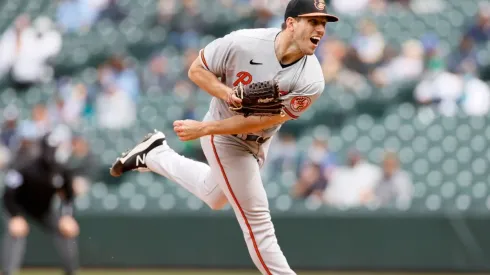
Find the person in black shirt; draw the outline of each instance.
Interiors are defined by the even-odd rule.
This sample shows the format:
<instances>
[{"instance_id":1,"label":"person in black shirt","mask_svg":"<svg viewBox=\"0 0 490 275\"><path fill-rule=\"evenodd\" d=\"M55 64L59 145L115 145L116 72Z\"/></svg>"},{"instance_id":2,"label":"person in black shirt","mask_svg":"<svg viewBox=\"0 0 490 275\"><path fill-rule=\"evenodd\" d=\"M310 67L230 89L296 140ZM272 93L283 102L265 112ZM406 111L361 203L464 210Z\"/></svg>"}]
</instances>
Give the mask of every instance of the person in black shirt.
<instances>
[{"instance_id":1,"label":"person in black shirt","mask_svg":"<svg viewBox=\"0 0 490 275\"><path fill-rule=\"evenodd\" d=\"M23 163L14 163L7 172L4 179L5 190L3 196L4 215L6 228L2 248L2 275L12 275L20 268L24 253L26 238L29 231L29 226L27 219L31 220L41 226L44 231L53 235L54 241L62 259L65 274L73 275L78 268L78 250L76 238L79 232L78 224L72 215L74 198L73 181L74 177L71 171L64 167L63 163L60 159L60 145L64 142L57 131L53 130L42 138L39 143L39 155ZM61 200L61 209L53 209L53 200L58 196Z\"/></svg>"}]
</instances>

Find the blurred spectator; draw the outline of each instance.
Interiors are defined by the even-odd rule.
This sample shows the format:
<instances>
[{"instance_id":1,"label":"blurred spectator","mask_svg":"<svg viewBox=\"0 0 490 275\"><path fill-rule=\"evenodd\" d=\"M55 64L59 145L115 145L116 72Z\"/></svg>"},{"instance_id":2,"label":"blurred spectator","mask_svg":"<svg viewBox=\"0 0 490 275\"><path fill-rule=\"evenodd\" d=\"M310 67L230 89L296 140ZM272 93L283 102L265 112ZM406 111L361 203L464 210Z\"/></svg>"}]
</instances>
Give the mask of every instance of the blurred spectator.
<instances>
[{"instance_id":1,"label":"blurred spectator","mask_svg":"<svg viewBox=\"0 0 490 275\"><path fill-rule=\"evenodd\" d=\"M433 105L442 114L446 116L454 116L460 107L466 114L476 116L486 115L490 110L490 88L485 82L471 75L458 75L448 72L442 72L427 76L415 87L415 98L419 104L426 105Z\"/></svg>"},{"instance_id":2,"label":"blurred spectator","mask_svg":"<svg viewBox=\"0 0 490 275\"><path fill-rule=\"evenodd\" d=\"M373 64L381 60L385 46L385 42L384 38L382 34L378 29L374 21L368 19L360 20L359 27L359 33L355 37L352 45L355 49L360 59L363 63L369 64Z\"/></svg>"},{"instance_id":3,"label":"blurred spectator","mask_svg":"<svg viewBox=\"0 0 490 275\"><path fill-rule=\"evenodd\" d=\"M150 61L147 66L143 69L142 76L142 83L145 90L146 90L153 86L159 87L162 91L166 93L170 93L173 87L173 82L167 74L168 70L168 60L165 56L161 55L156 55L150 59Z\"/></svg>"},{"instance_id":4,"label":"blurred spectator","mask_svg":"<svg viewBox=\"0 0 490 275\"><path fill-rule=\"evenodd\" d=\"M444 59L440 47L440 43L439 39L436 34L430 33L426 33L421 38L421 42L423 46L424 54L424 66L429 72L434 70L438 70L444 67L445 65Z\"/></svg>"},{"instance_id":5,"label":"blurred spectator","mask_svg":"<svg viewBox=\"0 0 490 275\"><path fill-rule=\"evenodd\" d=\"M296 139L292 134L286 133L280 133L278 137L273 139L270 146L267 156L268 160L265 164L267 170L272 178L278 177L282 172L286 172L290 171L296 174L298 169L299 153L299 148L297 148Z\"/></svg>"},{"instance_id":6,"label":"blurred spectator","mask_svg":"<svg viewBox=\"0 0 490 275\"><path fill-rule=\"evenodd\" d=\"M330 174L336 165L336 157L334 153L328 150L328 141L323 139L315 138L313 142L309 148L308 147L307 153L300 162L303 165L310 163L316 164L320 166L321 172L321 176L328 180Z\"/></svg>"},{"instance_id":7,"label":"blurred spectator","mask_svg":"<svg viewBox=\"0 0 490 275\"><path fill-rule=\"evenodd\" d=\"M17 108L13 106L7 106L3 112L3 123L0 134L1 142L2 145L10 150L15 150L19 143L18 136L18 120L19 112Z\"/></svg>"},{"instance_id":8,"label":"blurred spectator","mask_svg":"<svg viewBox=\"0 0 490 275\"><path fill-rule=\"evenodd\" d=\"M20 125L20 131L25 138L28 137L34 139L38 139L44 135L53 127L53 123L50 119L49 114L47 107L43 104L37 104L32 110L32 118L24 121Z\"/></svg>"},{"instance_id":9,"label":"blurred spectator","mask_svg":"<svg viewBox=\"0 0 490 275\"><path fill-rule=\"evenodd\" d=\"M49 109L50 113L51 121L56 124L62 123L67 124L74 127L78 124L84 112L88 94L87 93L87 89L85 85L80 83L74 84L70 82L66 82L61 85L59 93L55 99L55 102L51 105Z\"/></svg>"},{"instance_id":10,"label":"blurred spectator","mask_svg":"<svg viewBox=\"0 0 490 275\"><path fill-rule=\"evenodd\" d=\"M326 83L330 83L338 85L351 91L357 92L367 87L367 79L362 75L345 67L344 62L347 52L346 46L341 40L333 39L328 39L323 43L321 55L323 71Z\"/></svg>"},{"instance_id":11,"label":"blurred spectator","mask_svg":"<svg viewBox=\"0 0 490 275\"><path fill-rule=\"evenodd\" d=\"M11 154L10 165L20 165L24 164L39 154L39 148L37 142L40 136L39 135L35 128L29 127L24 123L19 128L17 132L18 140L18 144L15 149L10 151ZM37 107L41 109L43 107Z\"/></svg>"},{"instance_id":12,"label":"blurred spectator","mask_svg":"<svg viewBox=\"0 0 490 275\"><path fill-rule=\"evenodd\" d=\"M99 68L99 82L103 89L119 90L127 95L131 100L136 101L138 98L140 91L140 85L138 76L134 68L129 65L128 61L123 58L122 56L114 55L104 64Z\"/></svg>"},{"instance_id":13,"label":"blurred spectator","mask_svg":"<svg viewBox=\"0 0 490 275\"><path fill-rule=\"evenodd\" d=\"M477 19L475 21L468 29L464 35L470 38L477 43L483 43L490 40L490 3L486 2L481 2L479 6Z\"/></svg>"},{"instance_id":14,"label":"blurred spectator","mask_svg":"<svg viewBox=\"0 0 490 275\"><path fill-rule=\"evenodd\" d=\"M414 80L420 77L424 69L424 51L422 43L416 40L409 40L402 44L402 53L386 64L374 70L372 77L373 82L379 86L384 86L398 82L405 81Z\"/></svg>"},{"instance_id":15,"label":"blurred spectator","mask_svg":"<svg viewBox=\"0 0 490 275\"><path fill-rule=\"evenodd\" d=\"M90 150L88 142L81 136L74 136L72 139L72 152L70 157L66 165L71 168L77 176L82 176L89 179L94 180L99 170L98 167L98 163L95 157Z\"/></svg>"},{"instance_id":16,"label":"blurred spectator","mask_svg":"<svg viewBox=\"0 0 490 275\"><path fill-rule=\"evenodd\" d=\"M17 127L18 113L18 109L12 106L7 106L3 112L3 124L0 133L0 170L5 169L9 164L11 160L12 155L11 153L17 150L20 141Z\"/></svg>"},{"instance_id":17,"label":"blurred spectator","mask_svg":"<svg viewBox=\"0 0 490 275\"><path fill-rule=\"evenodd\" d=\"M335 155L328 150L328 142L319 138L315 138L307 151L305 155L299 157L298 163L300 164L299 171L298 181L293 188L293 196L301 198L305 198L311 195L315 195L317 197L321 197L321 195L328 184L330 174L335 167L336 163ZM296 146L291 140L285 145L290 147L288 150L294 149L292 148ZM295 154L290 152L286 154Z\"/></svg>"},{"instance_id":18,"label":"blurred spectator","mask_svg":"<svg viewBox=\"0 0 490 275\"><path fill-rule=\"evenodd\" d=\"M177 13L177 0L159 0L157 10L158 8L158 11L156 19L156 23L164 26L169 24L173 19L173 18Z\"/></svg>"},{"instance_id":19,"label":"blurred spectator","mask_svg":"<svg viewBox=\"0 0 490 275\"><path fill-rule=\"evenodd\" d=\"M350 68L362 74L366 74L372 71L378 64L382 60L385 48L385 41L383 36L379 31L374 21L367 19L359 21L359 33L355 35L351 45L353 51L349 51L346 65Z\"/></svg>"},{"instance_id":20,"label":"blurred spectator","mask_svg":"<svg viewBox=\"0 0 490 275\"><path fill-rule=\"evenodd\" d=\"M198 50L194 48L189 48L184 51L184 60L185 64L184 71L188 71L188 70L192 64L197 58L199 54L199 50Z\"/></svg>"},{"instance_id":21,"label":"blurred spectator","mask_svg":"<svg viewBox=\"0 0 490 275\"><path fill-rule=\"evenodd\" d=\"M388 2L392 4L398 4L402 6L403 7L408 8L410 3L414 0L385 0Z\"/></svg>"},{"instance_id":22,"label":"blurred spectator","mask_svg":"<svg viewBox=\"0 0 490 275\"><path fill-rule=\"evenodd\" d=\"M385 155L383 162L383 174L377 181L373 193L369 195L372 201L382 206L395 205L404 207L409 205L411 201L413 193L413 184L410 177L407 172L406 172L400 168L398 159L396 154L390 152Z\"/></svg>"},{"instance_id":23,"label":"blurred spectator","mask_svg":"<svg viewBox=\"0 0 490 275\"><path fill-rule=\"evenodd\" d=\"M33 25L31 25L30 17L24 14L16 18L14 26L6 30L0 40L0 77L8 75L15 89L25 89L36 83L50 81L53 75L53 71L52 66L48 63L61 51L62 39L60 33L54 27L50 19L46 17L40 17L35 20Z\"/></svg>"},{"instance_id":24,"label":"blurred spectator","mask_svg":"<svg viewBox=\"0 0 490 275\"><path fill-rule=\"evenodd\" d=\"M88 95L87 87L84 84L78 83L72 87L71 92L66 94L63 96L64 106L63 112L64 114L64 123L66 123L73 126L77 125L86 108L86 104Z\"/></svg>"},{"instance_id":25,"label":"blurred spectator","mask_svg":"<svg viewBox=\"0 0 490 275\"><path fill-rule=\"evenodd\" d=\"M332 172L330 176L328 185L323 195L323 199L327 204L338 207L358 207L366 204L368 200L367 194L371 193L377 179L378 179L381 172L378 167L365 161L357 150L351 150L348 154L348 166L337 166Z\"/></svg>"},{"instance_id":26,"label":"blurred spectator","mask_svg":"<svg viewBox=\"0 0 490 275\"><path fill-rule=\"evenodd\" d=\"M58 25L62 31L66 33L77 32L81 32L88 31L97 18L99 11L97 5L92 5L91 0L59 0L56 12L56 20Z\"/></svg>"},{"instance_id":27,"label":"blurred spectator","mask_svg":"<svg viewBox=\"0 0 490 275\"><path fill-rule=\"evenodd\" d=\"M98 18L96 19L101 20L108 19L114 22L119 22L123 20L127 16L127 12L124 10L118 5L117 4L117 0L89 0L87 1L96 2L103 2L102 4L98 3L99 6L96 8L101 11L98 14Z\"/></svg>"},{"instance_id":28,"label":"blurred spectator","mask_svg":"<svg viewBox=\"0 0 490 275\"><path fill-rule=\"evenodd\" d=\"M96 115L99 127L110 129L118 129L131 127L136 120L136 104L123 89L122 91L118 86L109 86L102 91L98 96L96 100Z\"/></svg>"},{"instance_id":29,"label":"blurred spectator","mask_svg":"<svg viewBox=\"0 0 490 275\"><path fill-rule=\"evenodd\" d=\"M322 175L321 165L316 164L311 162L303 166L298 179L292 190L292 196L295 198L305 199L312 196L318 198L320 198L323 191L326 187L327 183L325 179Z\"/></svg>"},{"instance_id":30,"label":"blurred spectator","mask_svg":"<svg viewBox=\"0 0 490 275\"><path fill-rule=\"evenodd\" d=\"M458 103L461 107L464 112L468 115L475 116L485 116L489 113L490 109L490 89L489 85L480 79L473 75L470 74L463 77L464 88L463 89L462 94L459 98Z\"/></svg>"},{"instance_id":31,"label":"blurred spectator","mask_svg":"<svg viewBox=\"0 0 490 275\"><path fill-rule=\"evenodd\" d=\"M458 74L470 73L475 74L477 73L478 65L478 59L476 50L473 39L468 36L464 36L460 42L459 46L448 58L448 70L453 73Z\"/></svg>"},{"instance_id":32,"label":"blurred spectator","mask_svg":"<svg viewBox=\"0 0 490 275\"><path fill-rule=\"evenodd\" d=\"M0 144L0 170L5 170L8 166L11 160L11 152L7 147L2 144Z\"/></svg>"},{"instance_id":33,"label":"blurred spectator","mask_svg":"<svg viewBox=\"0 0 490 275\"><path fill-rule=\"evenodd\" d=\"M365 12L369 5L369 4L374 1L368 0L351 0L347 1L343 0L331 0L331 4L333 9L336 13L345 14L355 16L357 16Z\"/></svg>"},{"instance_id":34,"label":"blurred spectator","mask_svg":"<svg viewBox=\"0 0 490 275\"><path fill-rule=\"evenodd\" d=\"M441 12L446 8L447 2L448 1L442 0L411 0L409 4L410 7L413 12L419 14L437 13Z\"/></svg>"},{"instance_id":35,"label":"blurred spectator","mask_svg":"<svg viewBox=\"0 0 490 275\"><path fill-rule=\"evenodd\" d=\"M189 99L195 94L196 90L195 86L188 80L186 79L181 79L176 82L176 83L173 89L174 95L181 98L188 99Z\"/></svg>"},{"instance_id":36,"label":"blurred spectator","mask_svg":"<svg viewBox=\"0 0 490 275\"><path fill-rule=\"evenodd\" d=\"M177 6L176 13L179 16L173 16L169 26L167 25L171 29L170 38L171 43L182 49L193 48L200 48L200 43L201 35L206 32L208 25L207 21L204 19L199 7L199 0L185 0L176 2L181 4Z\"/></svg>"},{"instance_id":37,"label":"blurred spectator","mask_svg":"<svg viewBox=\"0 0 490 275\"><path fill-rule=\"evenodd\" d=\"M139 80L135 71L127 65L126 61L121 56L114 56L105 63L100 66L98 70L98 83L99 93L97 93L94 105L96 117L98 121L98 125L103 128L112 129L117 129L126 128L132 126L136 119L136 103L139 93Z\"/></svg>"},{"instance_id":38,"label":"blurred spectator","mask_svg":"<svg viewBox=\"0 0 490 275\"><path fill-rule=\"evenodd\" d=\"M262 28L273 27L280 28L282 23L284 22L283 14L289 0L246 0L250 6L254 9L251 13L254 22L251 27L258 28Z\"/></svg>"},{"instance_id":39,"label":"blurred spectator","mask_svg":"<svg viewBox=\"0 0 490 275\"><path fill-rule=\"evenodd\" d=\"M195 101L196 100L187 100L184 106L182 106L183 112L182 118L183 120L187 119L196 120L200 120L201 118L202 117L198 117L196 112L197 104Z\"/></svg>"}]
</instances>

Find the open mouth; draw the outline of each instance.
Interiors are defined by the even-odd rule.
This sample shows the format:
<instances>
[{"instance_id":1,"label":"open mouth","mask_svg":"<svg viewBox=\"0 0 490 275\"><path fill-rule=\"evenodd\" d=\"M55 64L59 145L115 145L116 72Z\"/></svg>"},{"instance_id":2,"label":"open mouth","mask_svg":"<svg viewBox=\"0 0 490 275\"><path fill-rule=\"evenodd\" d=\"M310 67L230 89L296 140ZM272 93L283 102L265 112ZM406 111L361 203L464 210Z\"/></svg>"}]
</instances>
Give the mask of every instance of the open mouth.
<instances>
[{"instance_id":1,"label":"open mouth","mask_svg":"<svg viewBox=\"0 0 490 275\"><path fill-rule=\"evenodd\" d=\"M319 41L320 41L320 37L316 36L314 36L310 38L310 40L314 45L318 45Z\"/></svg>"}]
</instances>

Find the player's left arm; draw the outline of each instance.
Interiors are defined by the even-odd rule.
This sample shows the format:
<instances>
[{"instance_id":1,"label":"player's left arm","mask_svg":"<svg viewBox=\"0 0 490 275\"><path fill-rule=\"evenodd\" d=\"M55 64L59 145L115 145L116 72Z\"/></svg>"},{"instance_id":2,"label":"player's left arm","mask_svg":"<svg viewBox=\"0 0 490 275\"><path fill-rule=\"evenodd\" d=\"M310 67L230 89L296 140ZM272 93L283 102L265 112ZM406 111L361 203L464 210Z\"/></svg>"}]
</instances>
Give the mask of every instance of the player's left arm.
<instances>
[{"instance_id":1,"label":"player's left arm","mask_svg":"<svg viewBox=\"0 0 490 275\"><path fill-rule=\"evenodd\" d=\"M205 122L204 132L208 135L244 134L258 132L276 125L284 123L289 120L299 118L301 114L307 110L316 99L320 96L324 89L324 79L308 84L293 91L289 94L283 97L284 103L283 114L271 116L247 116L249 117L238 116L219 121L213 121Z\"/></svg>"},{"instance_id":2,"label":"player's left arm","mask_svg":"<svg viewBox=\"0 0 490 275\"><path fill-rule=\"evenodd\" d=\"M215 121L209 121L203 122L203 135L220 135L241 134L245 134L257 132L270 128L276 125L281 124L291 119L290 117L285 115L263 116L251 116L245 117L241 115L237 115L223 120Z\"/></svg>"},{"instance_id":3,"label":"player's left arm","mask_svg":"<svg viewBox=\"0 0 490 275\"><path fill-rule=\"evenodd\" d=\"M179 137L180 140L185 141L193 140L208 135L222 135L241 134L257 132L271 127L277 124L283 123L291 118L287 116L276 115L274 116L251 116L245 117L241 115L236 115L229 118L217 121L204 121L204 122L192 120L180 120L174 122L174 130Z\"/></svg>"},{"instance_id":4,"label":"player's left arm","mask_svg":"<svg viewBox=\"0 0 490 275\"><path fill-rule=\"evenodd\" d=\"M285 106L283 114L270 116L248 116L236 115L229 118L217 121L206 121L202 122L190 120L182 120L174 122L174 130L182 141L192 140L207 135L219 135L246 134L258 132L286 122L292 119L297 119L319 96L323 92L324 86L324 82L321 81L304 86L301 90L294 91L284 99Z\"/></svg>"}]
</instances>

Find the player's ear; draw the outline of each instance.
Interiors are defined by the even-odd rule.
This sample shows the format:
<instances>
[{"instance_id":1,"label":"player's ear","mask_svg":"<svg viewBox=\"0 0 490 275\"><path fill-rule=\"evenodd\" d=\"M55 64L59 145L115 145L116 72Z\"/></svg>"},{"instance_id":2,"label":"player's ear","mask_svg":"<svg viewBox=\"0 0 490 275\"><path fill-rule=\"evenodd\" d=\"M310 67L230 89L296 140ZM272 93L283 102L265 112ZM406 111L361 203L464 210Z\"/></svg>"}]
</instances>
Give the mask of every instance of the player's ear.
<instances>
[{"instance_id":1,"label":"player's ear","mask_svg":"<svg viewBox=\"0 0 490 275\"><path fill-rule=\"evenodd\" d=\"M286 20L285 25L286 23L286 29L288 29L292 31L294 31L295 24L297 20L295 18L289 17Z\"/></svg>"}]
</instances>

